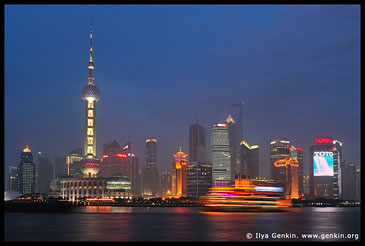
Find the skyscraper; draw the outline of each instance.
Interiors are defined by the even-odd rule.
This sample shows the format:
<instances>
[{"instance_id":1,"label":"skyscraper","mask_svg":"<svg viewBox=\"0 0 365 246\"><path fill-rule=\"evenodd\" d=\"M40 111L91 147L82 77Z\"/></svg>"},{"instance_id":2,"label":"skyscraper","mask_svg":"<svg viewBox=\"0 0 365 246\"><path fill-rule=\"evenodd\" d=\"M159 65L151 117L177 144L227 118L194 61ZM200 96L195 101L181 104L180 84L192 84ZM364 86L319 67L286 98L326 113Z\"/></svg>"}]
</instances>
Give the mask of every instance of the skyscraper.
<instances>
[{"instance_id":1,"label":"skyscraper","mask_svg":"<svg viewBox=\"0 0 365 246\"><path fill-rule=\"evenodd\" d=\"M286 157L290 157L290 139L286 138L274 138L276 139L272 139L270 143L270 179L274 180L274 162L278 160L284 159Z\"/></svg>"},{"instance_id":2,"label":"skyscraper","mask_svg":"<svg viewBox=\"0 0 365 246\"><path fill-rule=\"evenodd\" d=\"M17 191L18 174L17 172L18 170L19 169L15 166L10 166L9 169L9 190L12 191Z\"/></svg>"},{"instance_id":3,"label":"skyscraper","mask_svg":"<svg viewBox=\"0 0 365 246\"><path fill-rule=\"evenodd\" d=\"M225 186L230 184L232 180L231 163L231 157L229 139L229 135L226 121L222 123L216 123L211 125L210 132L210 160L213 166L212 174L213 182L213 186Z\"/></svg>"},{"instance_id":4,"label":"skyscraper","mask_svg":"<svg viewBox=\"0 0 365 246\"><path fill-rule=\"evenodd\" d=\"M323 197L334 198L334 187L333 183L334 177L333 138L329 136L319 136L314 138L314 143L310 147L309 157L310 169L310 193L311 197Z\"/></svg>"},{"instance_id":5,"label":"skyscraper","mask_svg":"<svg viewBox=\"0 0 365 246\"><path fill-rule=\"evenodd\" d=\"M67 170L66 157L56 157L55 160L55 171L54 176L56 177L60 175L64 175L67 174Z\"/></svg>"},{"instance_id":6,"label":"skyscraper","mask_svg":"<svg viewBox=\"0 0 365 246\"><path fill-rule=\"evenodd\" d=\"M187 197L199 197L203 196L207 194L210 187L211 189L212 185L212 164L208 162L203 162L195 161L193 162L189 162L187 166Z\"/></svg>"},{"instance_id":7,"label":"skyscraper","mask_svg":"<svg viewBox=\"0 0 365 246\"><path fill-rule=\"evenodd\" d=\"M170 196L171 194L171 173L167 171L164 171L161 176L161 196L164 198L166 198Z\"/></svg>"},{"instance_id":8,"label":"skyscraper","mask_svg":"<svg viewBox=\"0 0 365 246\"><path fill-rule=\"evenodd\" d=\"M99 171L100 167L100 161L96 155L96 133L95 129L96 111L96 103L100 98L100 92L98 88L93 83L94 79L93 74L94 66L92 54L92 25L91 23L90 36L89 63L88 64L89 73L88 84L82 88L82 98L85 102L85 139L84 156L80 163L80 168L83 173L85 177L95 177Z\"/></svg>"},{"instance_id":9,"label":"skyscraper","mask_svg":"<svg viewBox=\"0 0 365 246\"><path fill-rule=\"evenodd\" d=\"M299 193L300 197L303 193L304 195L303 180L303 150L302 148L298 148L292 145L290 149L290 153L291 157L295 158L298 162L299 167L298 168L298 175L299 189Z\"/></svg>"},{"instance_id":10,"label":"skyscraper","mask_svg":"<svg viewBox=\"0 0 365 246\"><path fill-rule=\"evenodd\" d=\"M198 121L195 122L197 123L190 125L189 130L189 162L198 161L202 161L202 162L206 161L206 146L205 135L205 131L204 127L198 124Z\"/></svg>"},{"instance_id":11,"label":"skyscraper","mask_svg":"<svg viewBox=\"0 0 365 246\"><path fill-rule=\"evenodd\" d=\"M43 193L49 193L49 186L52 179L53 179L54 171L53 167L49 159L45 154L40 151L39 150L37 154L38 160L37 166L38 182L38 192Z\"/></svg>"},{"instance_id":12,"label":"skyscraper","mask_svg":"<svg viewBox=\"0 0 365 246\"><path fill-rule=\"evenodd\" d=\"M148 138L150 139L146 139L146 164L143 173L143 195L148 197L153 196L151 197L155 197L159 195L159 177L157 167L157 160L156 156L157 152L156 148L157 146L157 140L153 138Z\"/></svg>"},{"instance_id":13,"label":"skyscraper","mask_svg":"<svg viewBox=\"0 0 365 246\"><path fill-rule=\"evenodd\" d=\"M241 167L241 163L240 144L243 139L243 123L244 125L243 116L243 102L236 104L228 105L228 116L226 120L228 125L229 137L230 150L231 158L231 181L234 182L235 175L242 172Z\"/></svg>"},{"instance_id":14,"label":"skyscraper","mask_svg":"<svg viewBox=\"0 0 365 246\"><path fill-rule=\"evenodd\" d=\"M333 198L338 199L342 197L342 172L341 168L342 152L342 142L341 142L337 140L333 140L333 191Z\"/></svg>"},{"instance_id":15,"label":"skyscraper","mask_svg":"<svg viewBox=\"0 0 365 246\"><path fill-rule=\"evenodd\" d=\"M250 179L260 178L259 177L259 147L258 145L254 145L250 146L246 141L242 141L240 145L240 150L241 160L240 169L242 173L248 175Z\"/></svg>"},{"instance_id":16,"label":"skyscraper","mask_svg":"<svg viewBox=\"0 0 365 246\"><path fill-rule=\"evenodd\" d=\"M187 195L187 159L186 159L188 155L183 152L182 153L182 148L180 144L179 151L172 156L174 156L174 160L172 161L171 184L171 195L178 198L181 197L186 197Z\"/></svg>"},{"instance_id":17,"label":"skyscraper","mask_svg":"<svg viewBox=\"0 0 365 246\"><path fill-rule=\"evenodd\" d=\"M345 181L344 190L343 199L348 200L356 200L357 196L356 191L356 167L355 163L350 163L346 165L345 174Z\"/></svg>"},{"instance_id":18,"label":"skyscraper","mask_svg":"<svg viewBox=\"0 0 365 246\"><path fill-rule=\"evenodd\" d=\"M356 171L356 199L357 201L361 201L361 173L360 168L357 168Z\"/></svg>"},{"instance_id":19,"label":"skyscraper","mask_svg":"<svg viewBox=\"0 0 365 246\"><path fill-rule=\"evenodd\" d=\"M298 169L299 165L297 160L295 158L289 157L285 157L284 159L278 160L274 162L274 180L283 184L284 185L285 199L295 199L299 198L299 194L298 173Z\"/></svg>"},{"instance_id":20,"label":"skyscraper","mask_svg":"<svg viewBox=\"0 0 365 246\"><path fill-rule=\"evenodd\" d=\"M71 151L66 157L66 165L67 169L66 171L67 175L77 178L81 178L83 175L80 168L80 164L82 157L82 148L80 147Z\"/></svg>"},{"instance_id":21,"label":"skyscraper","mask_svg":"<svg viewBox=\"0 0 365 246\"><path fill-rule=\"evenodd\" d=\"M36 192L35 175L36 177L36 165L33 161L33 157L32 153L27 144L25 149L21 152L21 161L18 167L18 185L17 191L23 195Z\"/></svg>"}]
</instances>

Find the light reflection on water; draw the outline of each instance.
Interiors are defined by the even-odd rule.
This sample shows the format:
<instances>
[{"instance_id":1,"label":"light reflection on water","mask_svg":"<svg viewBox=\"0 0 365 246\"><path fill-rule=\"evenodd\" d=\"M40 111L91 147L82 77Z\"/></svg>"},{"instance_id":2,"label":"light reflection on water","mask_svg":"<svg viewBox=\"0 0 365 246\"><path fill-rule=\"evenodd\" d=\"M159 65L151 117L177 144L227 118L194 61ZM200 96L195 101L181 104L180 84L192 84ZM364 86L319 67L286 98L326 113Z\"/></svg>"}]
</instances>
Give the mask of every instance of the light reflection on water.
<instances>
[{"instance_id":1,"label":"light reflection on water","mask_svg":"<svg viewBox=\"0 0 365 246\"><path fill-rule=\"evenodd\" d=\"M360 233L360 208L293 208L286 212L269 212L261 213L257 212L237 213L208 212L201 208L175 207L171 208L161 207L125 207L103 206L87 206L85 207L77 207L70 213L5 213L5 241L12 241L149 241L246 241L245 233L299 233Z\"/></svg>"}]
</instances>

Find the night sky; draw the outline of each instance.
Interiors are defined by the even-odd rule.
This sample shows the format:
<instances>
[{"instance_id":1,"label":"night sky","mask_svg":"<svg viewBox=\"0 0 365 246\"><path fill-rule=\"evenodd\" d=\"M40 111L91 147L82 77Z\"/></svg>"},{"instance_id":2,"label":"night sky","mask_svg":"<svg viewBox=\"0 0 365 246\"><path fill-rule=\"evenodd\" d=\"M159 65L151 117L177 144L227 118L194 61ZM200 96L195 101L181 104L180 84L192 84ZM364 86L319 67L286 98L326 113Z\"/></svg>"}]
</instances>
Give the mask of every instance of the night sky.
<instances>
[{"instance_id":1,"label":"night sky","mask_svg":"<svg viewBox=\"0 0 365 246\"><path fill-rule=\"evenodd\" d=\"M171 170L172 154L178 151L178 142L182 141L183 152L188 153L189 125L195 122L195 111L199 122L206 129L207 153L209 153L209 125L227 119L227 105L244 102L244 137L248 143L260 145L260 173L262 177L269 177L269 153L270 139L278 137L289 137L293 145L304 149L304 173L309 171L309 148L314 136L331 136L343 142L343 155L346 163L353 162L360 167L360 5L327 5L291 5L217 5L196 6L120 5L93 6L63 5L5 5L5 177L10 165L19 165L21 152L27 142L34 154L38 151L45 152L54 164L56 156L66 156L73 148L84 146L84 102L81 97L81 88L88 83L88 71L90 19L93 18L93 55L95 67L94 82L101 92L101 98L96 107L96 124L97 156L101 155L103 144L116 140L121 146L131 139L133 151L139 159L139 168L145 166L145 138L157 138L157 164L159 171Z\"/></svg>"}]
</instances>

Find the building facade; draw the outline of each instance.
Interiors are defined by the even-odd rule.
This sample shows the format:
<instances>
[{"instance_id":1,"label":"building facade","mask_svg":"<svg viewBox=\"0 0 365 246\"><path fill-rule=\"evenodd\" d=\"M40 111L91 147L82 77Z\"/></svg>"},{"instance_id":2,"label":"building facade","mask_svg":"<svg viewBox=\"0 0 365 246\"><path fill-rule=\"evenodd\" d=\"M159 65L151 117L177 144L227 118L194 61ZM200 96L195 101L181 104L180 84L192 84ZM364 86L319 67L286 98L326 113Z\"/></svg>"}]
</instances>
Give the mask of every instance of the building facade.
<instances>
[{"instance_id":1,"label":"building facade","mask_svg":"<svg viewBox=\"0 0 365 246\"><path fill-rule=\"evenodd\" d=\"M163 198L167 198L171 196L171 173L167 171L166 171L162 173L161 178L161 197Z\"/></svg>"},{"instance_id":2,"label":"building facade","mask_svg":"<svg viewBox=\"0 0 365 246\"><path fill-rule=\"evenodd\" d=\"M18 167L14 166L10 166L9 169L9 190L12 191L16 191L17 193L18 188L17 190L18 174Z\"/></svg>"},{"instance_id":3,"label":"building facade","mask_svg":"<svg viewBox=\"0 0 365 246\"><path fill-rule=\"evenodd\" d=\"M159 177L157 167L157 140L153 138L148 138L150 139L146 139L146 164L143 171L143 196L148 197L155 197L159 196Z\"/></svg>"},{"instance_id":4,"label":"building facade","mask_svg":"<svg viewBox=\"0 0 365 246\"><path fill-rule=\"evenodd\" d=\"M49 192L49 186L51 181L54 177L54 170L52 165L49 159L45 154L40 151L39 150L37 154L38 160L37 166L38 182L38 192L48 194Z\"/></svg>"},{"instance_id":5,"label":"building facade","mask_svg":"<svg viewBox=\"0 0 365 246\"><path fill-rule=\"evenodd\" d=\"M310 173L310 197L319 197L334 198L334 187L333 183L334 179L334 169L333 146L333 138L329 136L319 136L314 138L314 143L310 147L309 155Z\"/></svg>"},{"instance_id":6,"label":"building facade","mask_svg":"<svg viewBox=\"0 0 365 246\"><path fill-rule=\"evenodd\" d=\"M228 185L232 183L231 157L228 128L227 121L222 123L216 123L211 125L210 132L210 161L213 167L212 174L213 182L213 186L224 186Z\"/></svg>"},{"instance_id":7,"label":"building facade","mask_svg":"<svg viewBox=\"0 0 365 246\"><path fill-rule=\"evenodd\" d=\"M206 161L206 147L205 132L205 128L197 123L199 122L197 120L195 124L190 125L189 130L189 162L198 161Z\"/></svg>"},{"instance_id":8,"label":"building facade","mask_svg":"<svg viewBox=\"0 0 365 246\"><path fill-rule=\"evenodd\" d=\"M299 195L302 196L304 195L303 178L303 150L302 148L298 148L294 146L291 146L290 150L290 154L292 158L295 158L298 162L299 167L298 168L298 173L299 191Z\"/></svg>"},{"instance_id":9,"label":"building facade","mask_svg":"<svg viewBox=\"0 0 365 246\"><path fill-rule=\"evenodd\" d=\"M81 178L83 175L80 168L80 164L82 157L82 148L80 147L71 151L66 157L66 161L67 175L77 178Z\"/></svg>"},{"instance_id":10,"label":"building facade","mask_svg":"<svg viewBox=\"0 0 365 246\"><path fill-rule=\"evenodd\" d=\"M243 102L236 104L228 105L228 116L226 120L228 125L229 139L230 148L231 162L231 181L233 184L235 175L242 172L241 167L242 169L241 163L240 144L243 139L243 123L244 125L243 116Z\"/></svg>"},{"instance_id":11,"label":"building facade","mask_svg":"<svg viewBox=\"0 0 365 246\"><path fill-rule=\"evenodd\" d=\"M342 152L342 142L341 142L337 140L333 140L333 198L338 199L342 198L342 172L341 168Z\"/></svg>"},{"instance_id":12,"label":"building facade","mask_svg":"<svg viewBox=\"0 0 365 246\"><path fill-rule=\"evenodd\" d=\"M241 163L241 167L240 169L242 173L248 175L250 179L260 178L259 165L259 147L258 145L254 145L250 146L247 142L243 140L240 145Z\"/></svg>"},{"instance_id":13,"label":"building facade","mask_svg":"<svg viewBox=\"0 0 365 246\"><path fill-rule=\"evenodd\" d=\"M56 157L55 160L55 166L54 177L56 177L60 175L64 175L67 174L67 170L66 157Z\"/></svg>"},{"instance_id":14,"label":"building facade","mask_svg":"<svg viewBox=\"0 0 365 246\"><path fill-rule=\"evenodd\" d=\"M33 161L33 157L32 153L27 144L25 149L21 152L21 161L19 164L17 172L18 173L17 192L18 192L23 195L27 194L34 193L37 191L36 184L36 165Z\"/></svg>"},{"instance_id":15,"label":"building facade","mask_svg":"<svg viewBox=\"0 0 365 246\"><path fill-rule=\"evenodd\" d=\"M187 195L187 157L188 155L183 152L181 147L180 145L178 153L173 154L174 158L172 162L171 181L171 196L177 198L182 197L186 197Z\"/></svg>"},{"instance_id":16,"label":"building facade","mask_svg":"<svg viewBox=\"0 0 365 246\"><path fill-rule=\"evenodd\" d=\"M298 199L299 197L299 192L298 173L298 169L299 165L297 160L295 158L289 157L285 157L284 159L278 160L274 162L274 180L283 184L284 187L285 199Z\"/></svg>"},{"instance_id":17,"label":"building facade","mask_svg":"<svg viewBox=\"0 0 365 246\"><path fill-rule=\"evenodd\" d=\"M280 160L290 156L290 139L288 138L275 138L270 141L270 179L274 180L274 163L278 160Z\"/></svg>"},{"instance_id":18,"label":"building facade","mask_svg":"<svg viewBox=\"0 0 365 246\"><path fill-rule=\"evenodd\" d=\"M189 162L187 168L187 197L199 197L203 196L207 194L210 187L211 189L212 185L212 164L208 162L202 162L196 161L194 162Z\"/></svg>"}]
</instances>

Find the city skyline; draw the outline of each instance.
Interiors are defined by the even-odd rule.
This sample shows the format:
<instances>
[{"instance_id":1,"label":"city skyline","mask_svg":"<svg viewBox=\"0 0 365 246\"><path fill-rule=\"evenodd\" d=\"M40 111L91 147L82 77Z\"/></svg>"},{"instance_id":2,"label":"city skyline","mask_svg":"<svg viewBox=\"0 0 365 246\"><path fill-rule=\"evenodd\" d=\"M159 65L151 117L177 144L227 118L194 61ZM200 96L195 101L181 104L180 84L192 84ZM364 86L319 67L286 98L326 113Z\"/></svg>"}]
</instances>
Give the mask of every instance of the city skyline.
<instances>
[{"instance_id":1,"label":"city skyline","mask_svg":"<svg viewBox=\"0 0 365 246\"><path fill-rule=\"evenodd\" d=\"M207 132L211 123L224 121L228 114L226 106L244 101L244 140L260 145L260 173L264 177L269 177L269 156L270 140L274 138L289 138L293 145L304 149L304 175L309 171L309 148L315 136L332 136L343 143L343 157L347 163L353 162L360 167L360 105L359 52L360 42L356 39L360 33L356 6L307 6L302 9L292 6L234 6L209 6L200 8L196 6L119 6L114 10L107 6L94 7L90 6L5 6L5 177L9 167L19 164L19 154L27 142L32 151L47 153L53 165L56 156L66 156L73 148L84 146L83 124L84 108L80 100L80 89L86 84L87 78L88 26L92 15L93 23L96 68L94 81L103 92L102 99L98 104L97 139L97 157L101 157L103 144L110 143L115 139L118 143L131 142L137 157L141 160L140 167L144 166L144 140L152 136L158 140L157 165L160 176L163 170L170 170L173 156L180 141L184 150L189 149L189 126L195 122L194 111ZM313 28L311 34L321 34L317 41L306 40L309 44L293 44L303 38L293 25L287 25L282 33L295 32L287 41L273 32L290 18L294 18L295 24ZM159 17L156 21L174 35L165 34L165 46L157 41L153 31L149 31L152 23L147 24L148 14ZM179 38L191 32L197 35L199 28L211 31L199 37L205 39L216 38L215 42L208 42L208 48L199 42L198 38L186 38L187 43L181 42ZM245 41L242 56L248 51L248 59L241 60L232 47L240 48L239 37L244 31L257 36ZM289 44L288 50L268 46L262 39L263 37ZM49 14L67 10L75 14L90 9L80 16L59 17ZM285 72L270 67L278 60L286 70L292 60L298 64ZM307 13L324 19L319 28L313 27L319 20L306 19L308 23L302 23ZM165 16L175 19L174 23L184 35L180 34L171 25L160 23ZM293 55L284 54L295 47L303 47L311 54L297 53ZM117 15L120 11L136 21L128 26ZM132 32L130 37L121 32L114 36L119 23ZM250 64L249 59L267 54L272 60L254 60L254 64ZM176 47L167 45L169 37L182 49L193 53L185 54ZM262 26L250 23L245 14L254 15ZM345 21L341 24L330 16L333 10ZM341 31L321 28L336 24ZM264 63L263 74L253 66ZM106 18L105 8L116 14ZM204 16L216 21L209 25L205 22ZM237 63L242 63L247 66L242 73ZM310 71L300 70L302 65L309 65ZM163 28L156 26L157 33L162 35ZM126 44L115 56L121 42ZM188 20L182 20L185 13L190 13ZM22 21L34 17L23 27ZM213 61L201 58L209 55L213 57ZM38 22L46 16L50 22ZM15 59L25 53L25 60ZM262 10L266 18L258 19ZM209 133L205 141L209 149ZM42 27L49 35L42 36ZM342 52L341 60L337 58L338 52ZM144 41L143 30L148 34ZM176 52L175 56L168 53L172 50ZM229 25L231 30L223 31ZM33 48L25 50L25 45ZM199 67L195 69L189 62ZM246 73L252 77L245 79ZM232 76L227 83L227 75ZM308 103L317 98L314 104ZM300 82L292 84L293 79ZM35 14L41 14L38 20ZM251 45L256 40L259 44ZM28 121L22 118L35 119ZM22 73L17 73L18 67Z\"/></svg>"}]
</instances>

